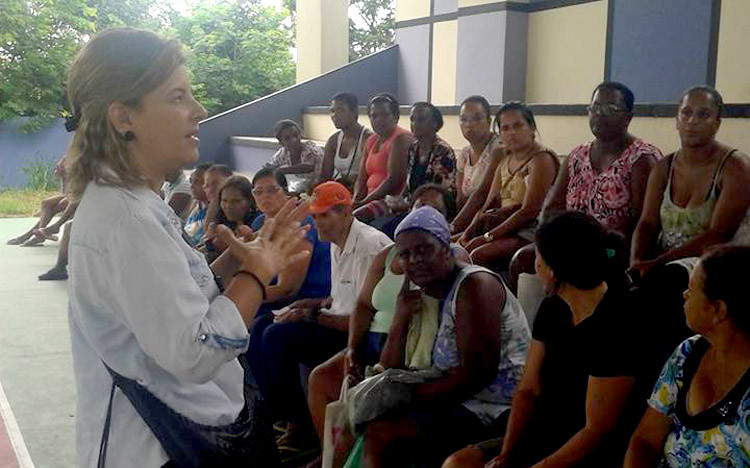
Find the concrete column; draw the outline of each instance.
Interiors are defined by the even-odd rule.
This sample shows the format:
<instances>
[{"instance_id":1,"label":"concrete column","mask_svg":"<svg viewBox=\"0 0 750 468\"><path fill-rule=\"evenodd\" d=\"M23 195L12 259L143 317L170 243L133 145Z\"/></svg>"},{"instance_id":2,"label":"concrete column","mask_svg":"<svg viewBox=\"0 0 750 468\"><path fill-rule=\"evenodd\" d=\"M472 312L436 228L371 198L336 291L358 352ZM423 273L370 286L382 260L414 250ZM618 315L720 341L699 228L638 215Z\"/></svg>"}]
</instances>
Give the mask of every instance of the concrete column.
<instances>
[{"instance_id":1,"label":"concrete column","mask_svg":"<svg viewBox=\"0 0 750 468\"><path fill-rule=\"evenodd\" d=\"M296 79L298 83L315 77L326 72L347 64L349 51L348 18L348 0L298 0L297 5L297 56Z\"/></svg>"}]
</instances>

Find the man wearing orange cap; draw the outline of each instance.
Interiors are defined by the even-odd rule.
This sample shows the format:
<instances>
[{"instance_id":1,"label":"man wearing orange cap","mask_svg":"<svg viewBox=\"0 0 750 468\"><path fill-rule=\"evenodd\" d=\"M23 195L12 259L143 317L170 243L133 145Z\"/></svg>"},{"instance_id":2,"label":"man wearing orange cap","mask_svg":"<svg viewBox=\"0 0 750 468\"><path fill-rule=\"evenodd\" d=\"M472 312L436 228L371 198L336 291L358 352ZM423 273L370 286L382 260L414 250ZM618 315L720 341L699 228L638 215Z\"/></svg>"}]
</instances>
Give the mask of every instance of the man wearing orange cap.
<instances>
[{"instance_id":1,"label":"man wearing orange cap","mask_svg":"<svg viewBox=\"0 0 750 468\"><path fill-rule=\"evenodd\" d=\"M289 457L308 449L316 449L318 442L310 418L305 396L299 379L299 364L312 369L346 347L349 327L349 316L355 307L359 290L363 284L373 258L392 241L382 232L355 219L352 215L352 200L348 189L338 182L328 181L314 188L309 208L314 220L320 241L331 241L331 295L327 298L299 300L293 303L270 324L262 334L262 343L251 343L251 347L261 354L252 361L251 370L276 419L287 422L287 430L277 441L283 457Z\"/></svg>"}]
</instances>

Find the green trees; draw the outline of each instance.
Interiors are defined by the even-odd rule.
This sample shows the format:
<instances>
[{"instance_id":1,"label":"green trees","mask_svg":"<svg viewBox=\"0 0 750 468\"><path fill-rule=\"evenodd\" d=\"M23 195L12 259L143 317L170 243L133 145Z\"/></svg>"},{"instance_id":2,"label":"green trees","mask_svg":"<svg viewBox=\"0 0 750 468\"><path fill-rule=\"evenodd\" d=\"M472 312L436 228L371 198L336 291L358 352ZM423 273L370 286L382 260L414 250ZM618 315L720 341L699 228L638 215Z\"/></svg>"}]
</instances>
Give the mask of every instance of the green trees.
<instances>
[{"instance_id":1,"label":"green trees","mask_svg":"<svg viewBox=\"0 0 750 468\"><path fill-rule=\"evenodd\" d=\"M64 84L68 64L81 45L95 32L114 26L131 26L154 30L177 37L186 45L187 65L192 75L196 93L211 115L285 87L294 82L294 67L290 51L293 39L288 10L261 6L259 0L206 0L194 2L189 12L175 12L168 1L136 0L0 0L0 121L22 116L32 117L22 130L33 131L42 127L55 118L67 115Z\"/></svg>"},{"instance_id":2,"label":"green trees","mask_svg":"<svg viewBox=\"0 0 750 468\"><path fill-rule=\"evenodd\" d=\"M393 0L350 0L350 5L358 11L361 21L359 25L350 18L349 22L350 62L392 45L394 41L395 17Z\"/></svg>"},{"instance_id":3,"label":"green trees","mask_svg":"<svg viewBox=\"0 0 750 468\"><path fill-rule=\"evenodd\" d=\"M0 10L0 120L23 116L32 117L25 126L25 130L37 129L64 112L65 100L62 83L66 68L75 51L88 35L95 31L96 10L81 0L3 0Z\"/></svg>"},{"instance_id":4,"label":"green trees","mask_svg":"<svg viewBox=\"0 0 750 468\"><path fill-rule=\"evenodd\" d=\"M68 65L77 50L91 35L108 27L129 26L150 29L179 38L185 44L188 68L192 76L195 94L212 115L294 84L295 72L291 52L294 42L294 12L297 0L283 0L281 8L263 6L260 0L191 0L187 11L174 11L171 0L0 0L0 121L21 116L31 117L22 130L32 131L42 127L55 118L67 115L64 82ZM351 0L350 4L360 17L357 21L350 21L350 59L355 60L392 44L394 27L393 0Z\"/></svg>"},{"instance_id":5,"label":"green trees","mask_svg":"<svg viewBox=\"0 0 750 468\"><path fill-rule=\"evenodd\" d=\"M203 2L195 6L189 15L174 17L172 28L177 37L184 43L189 51L187 64L191 74L196 96L211 115L271 93L294 83L295 71L290 50L293 44L291 23L285 21L289 14L288 9L279 10L261 5L256 1L236 0L228 2Z\"/></svg>"}]
</instances>

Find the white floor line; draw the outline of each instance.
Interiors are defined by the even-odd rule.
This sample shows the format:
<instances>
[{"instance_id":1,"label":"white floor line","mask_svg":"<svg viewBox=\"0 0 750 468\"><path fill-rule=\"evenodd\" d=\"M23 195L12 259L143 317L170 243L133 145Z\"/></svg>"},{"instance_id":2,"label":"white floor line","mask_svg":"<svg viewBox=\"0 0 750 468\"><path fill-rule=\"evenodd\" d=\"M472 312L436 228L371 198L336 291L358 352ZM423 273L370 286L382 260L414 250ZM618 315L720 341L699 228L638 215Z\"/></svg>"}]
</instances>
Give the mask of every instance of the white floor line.
<instances>
[{"instance_id":1,"label":"white floor line","mask_svg":"<svg viewBox=\"0 0 750 468\"><path fill-rule=\"evenodd\" d=\"M21 432L6 396L1 383L0 384L0 415L5 426L12 447L15 453L20 468L35 468L23 438Z\"/></svg>"}]
</instances>

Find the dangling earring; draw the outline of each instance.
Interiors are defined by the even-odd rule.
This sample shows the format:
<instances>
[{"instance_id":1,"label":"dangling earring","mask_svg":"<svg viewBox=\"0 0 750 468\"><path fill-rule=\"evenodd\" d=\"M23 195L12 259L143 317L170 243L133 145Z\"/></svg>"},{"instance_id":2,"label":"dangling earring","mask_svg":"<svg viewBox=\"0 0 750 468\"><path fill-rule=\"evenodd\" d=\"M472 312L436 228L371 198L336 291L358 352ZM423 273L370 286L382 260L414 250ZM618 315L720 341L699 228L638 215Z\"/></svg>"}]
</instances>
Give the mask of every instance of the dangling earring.
<instances>
[{"instance_id":1,"label":"dangling earring","mask_svg":"<svg viewBox=\"0 0 750 468\"><path fill-rule=\"evenodd\" d=\"M134 140L135 136L133 132L131 131L126 131L120 135L122 139L126 141L130 141Z\"/></svg>"}]
</instances>

